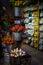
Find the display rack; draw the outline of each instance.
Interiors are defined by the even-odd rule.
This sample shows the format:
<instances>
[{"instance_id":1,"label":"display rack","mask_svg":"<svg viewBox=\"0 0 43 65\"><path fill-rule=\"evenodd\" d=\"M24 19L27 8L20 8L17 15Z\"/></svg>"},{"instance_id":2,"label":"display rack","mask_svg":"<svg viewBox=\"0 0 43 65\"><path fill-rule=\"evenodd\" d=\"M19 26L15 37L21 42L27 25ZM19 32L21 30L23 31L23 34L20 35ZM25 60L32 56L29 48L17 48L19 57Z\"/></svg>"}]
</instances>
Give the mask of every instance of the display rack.
<instances>
[{"instance_id":1,"label":"display rack","mask_svg":"<svg viewBox=\"0 0 43 65\"><path fill-rule=\"evenodd\" d=\"M40 3L39 8L39 20L40 18L39 27L40 37L39 41L40 39L39 44L39 50L43 51L41 50L43 50L43 3Z\"/></svg>"},{"instance_id":2,"label":"display rack","mask_svg":"<svg viewBox=\"0 0 43 65\"><path fill-rule=\"evenodd\" d=\"M38 43L39 31L39 15L38 4L37 4L33 6L30 6L29 8L29 6L25 8L24 9L24 14L25 20L24 21L26 30L28 33L29 34L33 37L33 41L32 39L33 43L31 44L29 45L31 45L35 48L38 48Z\"/></svg>"}]
</instances>

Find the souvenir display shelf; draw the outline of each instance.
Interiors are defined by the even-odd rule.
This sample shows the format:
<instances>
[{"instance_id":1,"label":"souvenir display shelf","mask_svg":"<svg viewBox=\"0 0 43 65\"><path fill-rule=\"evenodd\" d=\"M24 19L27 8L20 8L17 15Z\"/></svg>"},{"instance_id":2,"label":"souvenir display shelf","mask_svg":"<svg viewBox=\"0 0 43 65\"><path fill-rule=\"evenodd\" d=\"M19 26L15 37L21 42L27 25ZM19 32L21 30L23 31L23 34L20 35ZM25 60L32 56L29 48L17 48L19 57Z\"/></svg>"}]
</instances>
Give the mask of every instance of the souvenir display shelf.
<instances>
[{"instance_id":1,"label":"souvenir display shelf","mask_svg":"<svg viewBox=\"0 0 43 65\"><path fill-rule=\"evenodd\" d=\"M41 50L42 52L43 48L43 3L40 3L39 10L39 20L40 18L39 23L39 30L40 34L39 41L40 39L39 44L39 50Z\"/></svg>"},{"instance_id":2,"label":"souvenir display shelf","mask_svg":"<svg viewBox=\"0 0 43 65\"><path fill-rule=\"evenodd\" d=\"M38 4L37 4L32 7L31 5L29 8L29 6L25 8L24 9L24 19L25 17L24 21L26 30L28 33L29 34L33 37L32 40L33 43L32 43L29 45L35 47L33 48L38 48L38 44L39 40L38 41L39 35L39 15Z\"/></svg>"}]
</instances>

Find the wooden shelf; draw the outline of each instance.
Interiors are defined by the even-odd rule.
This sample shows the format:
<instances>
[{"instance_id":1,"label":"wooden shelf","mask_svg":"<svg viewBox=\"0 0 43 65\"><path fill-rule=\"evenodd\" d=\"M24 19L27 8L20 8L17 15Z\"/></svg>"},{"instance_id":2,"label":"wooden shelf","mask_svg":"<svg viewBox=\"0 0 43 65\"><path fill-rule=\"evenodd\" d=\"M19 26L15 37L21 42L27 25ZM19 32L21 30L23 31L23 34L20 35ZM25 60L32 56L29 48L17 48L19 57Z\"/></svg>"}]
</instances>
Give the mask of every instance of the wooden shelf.
<instances>
[{"instance_id":1,"label":"wooden shelf","mask_svg":"<svg viewBox=\"0 0 43 65\"><path fill-rule=\"evenodd\" d=\"M39 11L37 10L26 10L28 11L24 11L24 13L33 12Z\"/></svg>"},{"instance_id":2,"label":"wooden shelf","mask_svg":"<svg viewBox=\"0 0 43 65\"><path fill-rule=\"evenodd\" d=\"M40 37L40 39L43 39L43 37Z\"/></svg>"},{"instance_id":3,"label":"wooden shelf","mask_svg":"<svg viewBox=\"0 0 43 65\"><path fill-rule=\"evenodd\" d=\"M43 45L43 43L39 43L39 45Z\"/></svg>"},{"instance_id":4,"label":"wooden shelf","mask_svg":"<svg viewBox=\"0 0 43 65\"><path fill-rule=\"evenodd\" d=\"M34 30L36 32L39 30Z\"/></svg>"},{"instance_id":5,"label":"wooden shelf","mask_svg":"<svg viewBox=\"0 0 43 65\"><path fill-rule=\"evenodd\" d=\"M39 11L43 11L43 9L39 9Z\"/></svg>"},{"instance_id":6,"label":"wooden shelf","mask_svg":"<svg viewBox=\"0 0 43 65\"><path fill-rule=\"evenodd\" d=\"M39 16L39 18L43 18L43 16Z\"/></svg>"},{"instance_id":7,"label":"wooden shelf","mask_svg":"<svg viewBox=\"0 0 43 65\"><path fill-rule=\"evenodd\" d=\"M39 23L39 25L43 25L43 23Z\"/></svg>"},{"instance_id":8,"label":"wooden shelf","mask_svg":"<svg viewBox=\"0 0 43 65\"><path fill-rule=\"evenodd\" d=\"M39 31L42 32L43 32L43 31Z\"/></svg>"},{"instance_id":9,"label":"wooden shelf","mask_svg":"<svg viewBox=\"0 0 43 65\"><path fill-rule=\"evenodd\" d=\"M32 16L30 17L23 17L26 18L38 18L38 16Z\"/></svg>"}]
</instances>

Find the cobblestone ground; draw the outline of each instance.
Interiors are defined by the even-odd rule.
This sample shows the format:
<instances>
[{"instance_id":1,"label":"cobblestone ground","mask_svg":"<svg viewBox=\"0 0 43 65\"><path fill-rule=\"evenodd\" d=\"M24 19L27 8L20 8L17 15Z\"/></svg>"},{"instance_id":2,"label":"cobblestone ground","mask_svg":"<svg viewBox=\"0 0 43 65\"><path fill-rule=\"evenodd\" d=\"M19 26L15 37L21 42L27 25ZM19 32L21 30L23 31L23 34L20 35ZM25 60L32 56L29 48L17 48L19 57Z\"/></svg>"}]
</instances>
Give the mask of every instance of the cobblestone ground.
<instances>
[{"instance_id":1,"label":"cobblestone ground","mask_svg":"<svg viewBox=\"0 0 43 65\"><path fill-rule=\"evenodd\" d=\"M21 48L26 51L26 52L32 56L31 61L31 65L43 65L43 52L39 51L38 50L31 47L27 45L22 45L22 47ZM1 59L0 61L0 65L11 65L7 63L4 63L4 59Z\"/></svg>"}]
</instances>

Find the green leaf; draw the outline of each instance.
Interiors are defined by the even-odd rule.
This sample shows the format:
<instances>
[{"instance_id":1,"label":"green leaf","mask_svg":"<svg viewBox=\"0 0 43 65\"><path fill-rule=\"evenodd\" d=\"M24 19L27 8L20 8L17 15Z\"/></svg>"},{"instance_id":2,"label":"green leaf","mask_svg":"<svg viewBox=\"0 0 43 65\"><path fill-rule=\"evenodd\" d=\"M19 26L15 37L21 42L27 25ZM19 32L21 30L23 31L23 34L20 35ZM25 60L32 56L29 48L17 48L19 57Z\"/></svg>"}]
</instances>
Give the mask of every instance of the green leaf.
<instances>
[{"instance_id":1,"label":"green leaf","mask_svg":"<svg viewBox=\"0 0 43 65\"><path fill-rule=\"evenodd\" d=\"M4 25L9 25L9 23L5 21L3 21Z\"/></svg>"}]
</instances>

